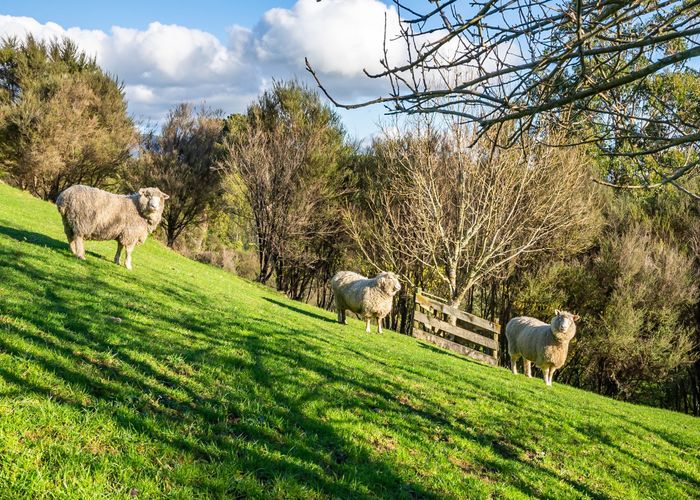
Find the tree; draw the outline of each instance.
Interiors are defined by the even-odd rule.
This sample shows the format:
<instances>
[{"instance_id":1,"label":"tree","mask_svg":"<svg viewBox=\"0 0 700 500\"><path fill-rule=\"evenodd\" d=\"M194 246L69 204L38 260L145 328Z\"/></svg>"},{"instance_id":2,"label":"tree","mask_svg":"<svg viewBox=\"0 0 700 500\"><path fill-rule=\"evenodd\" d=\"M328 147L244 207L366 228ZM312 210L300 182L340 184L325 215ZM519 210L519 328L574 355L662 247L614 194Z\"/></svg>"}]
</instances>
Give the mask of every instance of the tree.
<instances>
[{"instance_id":1,"label":"tree","mask_svg":"<svg viewBox=\"0 0 700 500\"><path fill-rule=\"evenodd\" d=\"M396 231L395 221L401 220L400 209L401 200L388 200L386 187L394 183L394 170L386 167L386 156L379 153L389 138L376 138L370 147L354 155L351 164L353 178L351 183L354 188L344 208L345 218L348 232L355 243L350 249L348 257L351 269L356 269L366 275L374 275L378 271L389 270L402 277L402 288L395 298L395 302L389 317L389 326L397 331L408 334L411 330L415 287L421 287L429 289L433 287L423 262L403 252L401 242L412 237L412 227L402 223L403 231ZM393 216L382 216L390 212Z\"/></svg>"},{"instance_id":2,"label":"tree","mask_svg":"<svg viewBox=\"0 0 700 500\"><path fill-rule=\"evenodd\" d=\"M93 59L80 52L71 40L40 42L30 35L22 42L15 39L4 39L0 48L0 169L5 170L10 182L43 198L53 200L62 190L71 185L81 183L102 187L115 180L120 169L129 157L135 143L135 132L132 121L127 115L122 86L116 79L104 73Z\"/></svg>"},{"instance_id":3,"label":"tree","mask_svg":"<svg viewBox=\"0 0 700 500\"><path fill-rule=\"evenodd\" d=\"M693 146L700 138L697 121L685 121L668 109L631 108L629 99L654 76L677 69L690 59L700 57L700 5L683 0L635 1L601 0L531 0L495 1L431 0L422 12L401 0L393 0L402 19L398 26L387 26L381 72L367 73L369 78L384 79L389 89L386 95L358 104L339 103L323 85L307 60L307 67L321 88L336 105L349 109L379 103L385 103L390 113L441 113L457 116L480 127L479 136L506 123L512 124L505 145L510 145L522 135L556 127L567 128L566 143L595 142L604 152L644 157L680 146ZM639 147L625 151L610 150L610 141L614 136L631 138ZM673 168L661 171L660 180L683 172ZM666 133L658 134L658 123L668 125Z\"/></svg>"},{"instance_id":4,"label":"tree","mask_svg":"<svg viewBox=\"0 0 700 500\"><path fill-rule=\"evenodd\" d=\"M555 307L574 308L582 317L567 365L560 377L569 383L618 398L659 405L678 404L669 397L671 383L685 379L692 384L692 362L698 359L696 308L698 304L697 269L693 265L691 254L696 250L690 248L687 255L679 244L686 244L682 237L697 230L692 227L673 229L667 225L676 215L661 214L665 200L660 204L650 200L642 202L630 196L620 196L609 200L604 230L590 251L567 260L542 262L522 275L514 299L514 313L547 318ZM645 212L644 205L658 213L650 218ZM693 407L685 410L698 412L696 396ZM687 211L681 218L692 216Z\"/></svg>"},{"instance_id":5,"label":"tree","mask_svg":"<svg viewBox=\"0 0 700 500\"><path fill-rule=\"evenodd\" d=\"M618 89L611 95L619 114L617 122L626 124L617 130L611 130L605 144L606 156L599 161L603 167L602 178L595 181L618 189L635 190L649 190L669 184L696 199L700 199L700 194L688 188L691 178L697 175L700 164L700 150L696 143L680 144L670 148L659 149L639 138L639 134L630 134L626 131L633 128L643 129L645 134L656 137L673 137L690 134L695 130L700 119L700 76L694 71L686 70L651 76L639 84ZM641 123L635 117L640 115L655 118Z\"/></svg>"},{"instance_id":6,"label":"tree","mask_svg":"<svg viewBox=\"0 0 700 500\"><path fill-rule=\"evenodd\" d=\"M665 380L675 368L692 363L694 331L681 322L683 314L697 299L697 287L692 272L692 261L672 246L660 240L644 226L633 226L618 236L614 236L603 242L600 260L609 265L595 270L606 274L599 279L610 287L609 299L599 318L592 321L593 326L582 339L580 349L586 377L595 382L598 392L628 399L635 395L639 398L638 390L642 383Z\"/></svg>"},{"instance_id":7,"label":"tree","mask_svg":"<svg viewBox=\"0 0 700 500\"><path fill-rule=\"evenodd\" d=\"M368 205L368 217L361 219L350 209L346 213L350 235L366 256L380 254L411 263L418 263L439 279L453 306L459 307L469 290L480 281L506 271L525 255L586 245L589 235L586 229L596 222L593 198L586 186L588 175L581 165L586 163L581 151L548 147L524 141L517 147L506 150L494 150L488 141L477 142L472 148L474 130L449 120L445 126L437 127L431 122L418 124L402 135L386 136L374 144L374 151L391 179ZM369 251L368 246L387 246L385 252Z\"/></svg>"},{"instance_id":8,"label":"tree","mask_svg":"<svg viewBox=\"0 0 700 500\"><path fill-rule=\"evenodd\" d=\"M342 196L345 177L343 159L349 151L338 116L322 103L317 95L295 82L277 83L248 108L246 115L230 117L228 125L227 148L221 166L230 176L230 187L246 200L251 212L251 226L256 237L260 269L258 280L264 284L275 274L278 288L295 298L302 298L314 279L321 286L334 268L340 233L340 221L337 214L338 200Z\"/></svg>"},{"instance_id":9,"label":"tree","mask_svg":"<svg viewBox=\"0 0 700 500\"><path fill-rule=\"evenodd\" d=\"M163 222L168 246L172 247L185 229L202 223L206 218L207 210L220 199L223 189L221 172L216 167L218 159L218 144L222 137L224 122L215 112L205 109L195 110L191 105L183 103L175 107L169 114L159 133L151 132L144 134L142 138L142 149L136 167L127 174L126 181L132 190L145 185L156 186L171 196L163 212Z\"/></svg>"}]
</instances>

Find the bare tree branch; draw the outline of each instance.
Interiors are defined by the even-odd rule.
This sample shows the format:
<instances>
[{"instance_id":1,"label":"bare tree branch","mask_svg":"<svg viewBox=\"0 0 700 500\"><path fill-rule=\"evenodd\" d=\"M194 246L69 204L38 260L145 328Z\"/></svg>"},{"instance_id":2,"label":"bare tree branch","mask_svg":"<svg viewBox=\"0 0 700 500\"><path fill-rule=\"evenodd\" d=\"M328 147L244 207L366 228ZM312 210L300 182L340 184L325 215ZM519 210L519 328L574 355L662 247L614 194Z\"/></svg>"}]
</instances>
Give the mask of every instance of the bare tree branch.
<instances>
[{"instance_id":1,"label":"bare tree branch","mask_svg":"<svg viewBox=\"0 0 700 500\"><path fill-rule=\"evenodd\" d=\"M700 134L698 117L683 120L673 107L658 103L651 105L652 96L646 95L643 102L635 102L635 94L641 95L654 78L687 68L686 63L700 57L700 0L635 0L627 2L608 0L432 0L426 3L426 8L408 7L403 0L393 0L398 12L411 17L385 29L384 57L380 62L382 70L365 75L388 83L386 94L358 103L341 103L324 84L308 59L305 66L326 97L338 107L353 109L382 103L390 114L447 114L479 126L479 138L495 127L510 123L510 137L502 137L502 146L513 145L521 134L536 136L554 125L567 133L562 136L566 145L589 142L597 144L607 154L634 157L653 157L655 162L668 150L696 148ZM663 129L650 125L664 121ZM675 175L673 171L661 173L668 177Z\"/></svg>"},{"instance_id":2,"label":"bare tree branch","mask_svg":"<svg viewBox=\"0 0 700 500\"><path fill-rule=\"evenodd\" d=\"M500 272L527 253L543 252L559 246L579 246L595 218L590 190L585 189L587 175L580 167L581 151L537 145L531 141L516 148L491 152L491 141L481 139L472 147L474 131L450 118L447 124L415 123L401 135L389 134L374 143L372 150L378 164L382 165L384 182L368 190L362 206L363 219L356 208L347 210L346 217L350 235L365 257L379 268L392 264L407 280L416 267L427 271L440 282L453 306L459 306L466 294L475 284Z\"/></svg>"}]
</instances>

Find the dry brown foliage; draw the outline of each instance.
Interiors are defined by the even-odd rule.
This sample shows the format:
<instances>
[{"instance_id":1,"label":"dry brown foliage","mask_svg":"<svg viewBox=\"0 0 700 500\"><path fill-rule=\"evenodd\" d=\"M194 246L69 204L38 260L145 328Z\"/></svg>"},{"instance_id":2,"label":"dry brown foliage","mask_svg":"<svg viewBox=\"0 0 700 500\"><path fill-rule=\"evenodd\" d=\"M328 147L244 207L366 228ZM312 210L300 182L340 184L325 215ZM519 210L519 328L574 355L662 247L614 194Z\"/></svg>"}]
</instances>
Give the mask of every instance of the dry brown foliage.
<instances>
[{"instance_id":1,"label":"dry brown foliage","mask_svg":"<svg viewBox=\"0 0 700 500\"><path fill-rule=\"evenodd\" d=\"M453 304L459 305L470 288L483 279L508 272L521 257L538 252L574 250L588 243L589 228L599 223L594 196L588 176L587 160L582 150L576 148L564 149L523 141L508 150L493 149L485 138L474 144L474 130L451 121L442 129L424 121L399 134L386 134L373 147L380 168L385 168L387 182L367 203L367 215L352 209L346 210L346 219L350 234L367 259L372 260L380 255L402 269L399 260L414 262L429 270L442 282Z\"/></svg>"}]
</instances>

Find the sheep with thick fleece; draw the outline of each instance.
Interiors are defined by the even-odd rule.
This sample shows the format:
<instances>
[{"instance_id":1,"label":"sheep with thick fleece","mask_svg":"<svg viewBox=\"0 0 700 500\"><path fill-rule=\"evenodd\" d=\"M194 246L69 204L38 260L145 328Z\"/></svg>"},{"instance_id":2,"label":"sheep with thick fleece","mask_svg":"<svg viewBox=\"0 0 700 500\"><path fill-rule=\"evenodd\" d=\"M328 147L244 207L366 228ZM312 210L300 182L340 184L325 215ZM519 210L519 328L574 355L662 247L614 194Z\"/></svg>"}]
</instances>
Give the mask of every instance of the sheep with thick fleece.
<instances>
[{"instance_id":1,"label":"sheep with thick fleece","mask_svg":"<svg viewBox=\"0 0 700 500\"><path fill-rule=\"evenodd\" d=\"M135 246L145 241L147 237L160 223L164 207L164 201L170 197L156 188L142 188L138 192L127 195L118 195L85 185L74 185L61 192L56 200L56 204L63 221L64 228L72 253L81 259L85 259L83 240L116 240L118 245L114 260L116 264L120 265L121 251L125 249L126 257L124 263L127 269L132 270L131 255Z\"/></svg>"},{"instance_id":2,"label":"sheep with thick fleece","mask_svg":"<svg viewBox=\"0 0 700 500\"><path fill-rule=\"evenodd\" d=\"M532 317L516 317L510 320L506 326L506 334L513 373L517 374L516 361L522 357L524 362L524 370L527 376L531 378L531 362L542 370L545 384L551 387L554 372L563 366L567 358L569 342L575 337L576 328L575 321L580 320L579 316L563 311L556 310L550 325Z\"/></svg>"},{"instance_id":3,"label":"sheep with thick fleece","mask_svg":"<svg viewBox=\"0 0 700 500\"><path fill-rule=\"evenodd\" d=\"M346 271L339 271L331 280L331 286L334 294L338 317L338 321L343 324L347 324L345 313L349 310L358 314L366 323L366 332L370 333L370 320L376 317L378 325L378 332L382 333L382 319L389 314L392 308L394 294L401 290L401 284L393 272L382 272L373 278L368 278L357 273Z\"/></svg>"}]
</instances>

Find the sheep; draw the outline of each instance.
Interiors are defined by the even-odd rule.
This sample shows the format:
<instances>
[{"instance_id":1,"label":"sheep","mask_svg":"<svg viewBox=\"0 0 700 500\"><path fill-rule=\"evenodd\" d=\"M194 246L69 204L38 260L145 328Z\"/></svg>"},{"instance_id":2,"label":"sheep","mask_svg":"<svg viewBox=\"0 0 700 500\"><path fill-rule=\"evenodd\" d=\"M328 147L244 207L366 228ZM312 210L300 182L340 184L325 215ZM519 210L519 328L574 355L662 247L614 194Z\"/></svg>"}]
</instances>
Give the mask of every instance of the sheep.
<instances>
[{"instance_id":1,"label":"sheep","mask_svg":"<svg viewBox=\"0 0 700 500\"><path fill-rule=\"evenodd\" d=\"M508 351L511 358L511 366L513 373L517 374L516 361L522 356L524 363L524 370L527 376L531 378L531 363L542 369L544 380L547 386L551 386L554 372L563 366L567 357L569 343L576 333L576 327L575 322L581 318L577 315L557 310L549 325L533 317L516 317L510 320L506 326L506 334L508 345Z\"/></svg>"},{"instance_id":2,"label":"sheep","mask_svg":"<svg viewBox=\"0 0 700 500\"><path fill-rule=\"evenodd\" d=\"M370 333L370 318L376 318L378 325L378 333L382 333L382 319L389 314L392 308L393 298L396 293L401 290L401 285L395 274L390 272L380 272L375 278L369 278L350 271L339 271L331 280L331 284L338 314L338 323L347 324L345 313L347 309L360 315L366 322L366 332Z\"/></svg>"},{"instance_id":3,"label":"sheep","mask_svg":"<svg viewBox=\"0 0 700 500\"><path fill-rule=\"evenodd\" d=\"M81 260L85 260L84 240L117 240L117 250L113 261L119 266L123 248L126 254L124 264L128 271L132 269L131 255L136 244L143 243L147 237L160 223L165 201L170 197L156 188L142 188L138 192L127 195L118 195L85 185L74 185L61 192L56 201L57 208L62 217L65 233L68 239L71 252Z\"/></svg>"}]
</instances>

